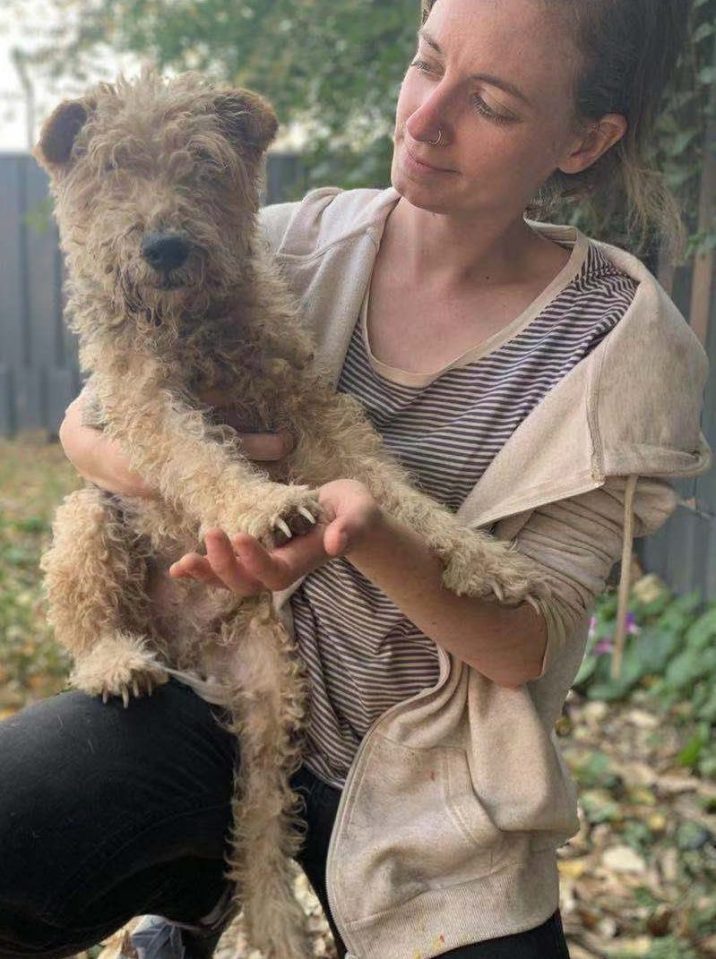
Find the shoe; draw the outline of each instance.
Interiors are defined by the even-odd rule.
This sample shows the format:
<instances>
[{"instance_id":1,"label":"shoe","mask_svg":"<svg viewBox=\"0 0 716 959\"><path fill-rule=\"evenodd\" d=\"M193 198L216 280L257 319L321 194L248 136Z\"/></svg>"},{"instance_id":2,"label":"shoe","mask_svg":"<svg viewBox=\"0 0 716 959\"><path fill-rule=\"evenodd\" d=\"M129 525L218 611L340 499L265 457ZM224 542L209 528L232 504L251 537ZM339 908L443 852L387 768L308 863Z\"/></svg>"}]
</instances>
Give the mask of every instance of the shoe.
<instances>
[{"instance_id":1,"label":"shoe","mask_svg":"<svg viewBox=\"0 0 716 959\"><path fill-rule=\"evenodd\" d=\"M137 959L210 959L222 934L239 911L233 900L232 887L227 887L219 901L210 914L198 923L192 925L174 922L160 916L145 916L130 935L130 941L137 954Z\"/></svg>"},{"instance_id":2,"label":"shoe","mask_svg":"<svg viewBox=\"0 0 716 959\"><path fill-rule=\"evenodd\" d=\"M131 946L138 959L189 959L183 939L183 929L161 916L146 915L130 935ZM128 949L126 954L131 954Z\"/></svg>"}]
</instances>

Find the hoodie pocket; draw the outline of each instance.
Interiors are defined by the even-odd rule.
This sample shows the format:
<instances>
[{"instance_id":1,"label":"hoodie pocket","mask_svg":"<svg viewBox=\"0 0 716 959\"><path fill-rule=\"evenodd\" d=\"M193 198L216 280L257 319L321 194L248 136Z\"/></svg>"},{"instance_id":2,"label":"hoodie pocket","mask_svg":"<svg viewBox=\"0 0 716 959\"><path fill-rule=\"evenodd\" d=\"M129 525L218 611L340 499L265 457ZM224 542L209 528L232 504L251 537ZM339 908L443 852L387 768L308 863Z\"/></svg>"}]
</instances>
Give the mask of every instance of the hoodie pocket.
<instances>
[{"instance_id":1,"label":"hoodie pocket","mask_svg":"<svg viewBox=\"0 0 716 959\"><path fill-rule=\"evenodd\" d=\"M456 747L443 747L439 750L442 765L446 804L455 822L467 838L475 844L477 850L490 850L490 862L494 861L495 854L504 843L506 834L498 828L480 799L475 792L471 778L466 754L463 749Z\"/></svg>"},{"instance_id":2,"label":"hoodie pocket","mask_svg":"<svg viewBox=\"0 0 716 959\"><path fill-rule=\"evenodd\" d=\"M445 747L414 749L377 736L364 755L362 774L352 783L330 857L334 865L335 888L344 918L349 921L382 913L424 893L481 878L501 866L514 844L494 823L472 788L465 752L461 748Z\"/></svg>"}]
</instances>

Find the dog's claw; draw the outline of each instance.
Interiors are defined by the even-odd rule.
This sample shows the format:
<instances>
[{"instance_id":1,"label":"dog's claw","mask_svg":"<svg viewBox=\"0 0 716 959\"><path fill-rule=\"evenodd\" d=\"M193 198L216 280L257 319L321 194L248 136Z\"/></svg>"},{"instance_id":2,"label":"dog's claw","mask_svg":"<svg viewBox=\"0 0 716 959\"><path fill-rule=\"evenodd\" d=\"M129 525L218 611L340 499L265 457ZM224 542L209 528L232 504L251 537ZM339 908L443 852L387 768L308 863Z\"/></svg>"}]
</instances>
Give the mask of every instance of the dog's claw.
<instances>
[{"instance_id":1,"label":"dog's claw","mask_svg":"<svg viewBox=\"0 0 716 959\"><path fill-rule=\"evenodd\" d=\"M125 685L122 688L122 698L124 705L124 709L128 708L129 702L129 693Z\"/></svg>"},{"instance_id":2,"label":"dog's claw","mask_svg":"<svg viewBox=\"0 0 716 959\"><path fill-rule=\"evenodd\" d=\"M541 610L537 601L533 596L527 595L524 600L541 616L542 614Z\"/></svg>"},{"instance_id":3,"label":"dog's claw","mask_svg":"<svg viewBox=\"0 0 716 959\"><path fill-rule=\"evenodd\" d=\"M292 539L292 533L288 525L281 517L275 520L275 524L283 533L288 539Z\"/></svg>"},{"instance_id":4,"label":"dog's claw","mask_svg":"<svg viewBox=\"0 0 716 959\"><path fill-rule=\"evenodd\" d=\"M109 698L109 694L107 689L104 689L102 693L102 700L104 704L107 704Z\"/></svg>"},{"instance_id":5,"label":"dog's claw","mask_svg":"<svg viewBox=\"0 0 716 959\"><path fill-rule=\"evenodd\" d=\"M504 602L505 596L504 591L502 587L498 582L493 580L491 583L492 588L495 594L500 602Z\"/></svg>"},{"instance_id":6,"label":"dog's claw","mask_svg":"<svg viewBox=\"0 0 716 959\"><path fill-rule=\"evenodd\" d=\"M135 678L132 683L133 691L135 698L139 698L140 696L140 692L137 680Z\"/></svg>"},{"instance_id":7,"label":"dog's claw","mask_svg":"<svg viewBox=\"0 0 716 959\"><path fill-rule=\"evenodd\" d=\"M316 519L310 511L301 505L298 509L298 512L308 520L310 521L312 525L316 525Z\"/></svg>"}]
</instances>

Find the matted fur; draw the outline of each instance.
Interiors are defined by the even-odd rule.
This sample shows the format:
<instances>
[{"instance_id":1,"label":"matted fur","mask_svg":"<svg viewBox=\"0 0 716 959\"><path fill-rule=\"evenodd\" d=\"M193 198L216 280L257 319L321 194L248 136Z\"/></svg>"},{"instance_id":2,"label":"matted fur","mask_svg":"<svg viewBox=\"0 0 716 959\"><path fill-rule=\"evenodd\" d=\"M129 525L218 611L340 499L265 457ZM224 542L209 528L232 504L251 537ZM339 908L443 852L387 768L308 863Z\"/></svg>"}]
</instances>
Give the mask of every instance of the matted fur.
<instances>
[{"instance_id":1,"label":"matted fur","mask_svg":"<svg viewBox=\"0 0 716 959\"><path fill-rule=\"evenodd\" d=\"M283 281L256 236L259 163L277 125L270 107L254 93L219 87L192 73L167 81L146 70L137 80L98 85L81 99L60 104L44 126L35 156L50 174L69 277L67 319L79 336L82 369L89 373L97 408L93 421L124 447L132 467L159 491L151 500L114 496L90 485L68 497L56 514L53 544L42 560L55 636L75 657L71 683L89 693L122 696L125 703L168 679L167 667L218 678L242 755L234 797L233 850L227 874L244 909L249 940L270 959L305 959L309 954L301 909L293 898L291 863L301 843L300 804L288 785L299 764L307 697L306 680L292 640L274 610L269 593L248 600L186 580L170 581L165 570L186 552L201 549L202 529L217 525L232 533L243 530L270 542L281 519L297 534L307 528L306 512L319 515L314 487L348 476L363 482L385 510L420 533L445 564L444 583L455 592L516 603L547 592L532 566L511 547L481 532L461 528L451 513L411 487L406 474L386 452L355 399L334 392L327 377L313 367L311 346ZM236 435L199 399L209 391L220 391L246 431L288 429L297 440L280 476L271 479L243 457ZM183 264L154 267L142 250L150 237L178 236L189 251ZM159 583L172 595L159 609L153 598Z\"/></svg>"}]
</instances>

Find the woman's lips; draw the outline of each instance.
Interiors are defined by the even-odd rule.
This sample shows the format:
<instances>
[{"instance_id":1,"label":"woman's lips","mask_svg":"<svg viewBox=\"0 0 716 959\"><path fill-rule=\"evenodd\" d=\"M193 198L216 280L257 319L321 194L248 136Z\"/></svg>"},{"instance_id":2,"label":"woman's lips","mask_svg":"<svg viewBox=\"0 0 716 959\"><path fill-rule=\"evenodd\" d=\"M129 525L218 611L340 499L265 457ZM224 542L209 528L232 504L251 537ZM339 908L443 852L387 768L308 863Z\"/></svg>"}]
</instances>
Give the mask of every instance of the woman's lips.
<instances>
[{"instance_id":1,"label":"woman's lips","mask_svg":"<svg viewBox=\"0 0 716 959\"><path fill-rule=\"evenodd\" d=\"M405 154L405 160L407 167L417 173L427 174L448 173L456 172L446 168L437 167L422 160L413 154L406 144L403 143Z\"/></svg>"}]
</instances>

